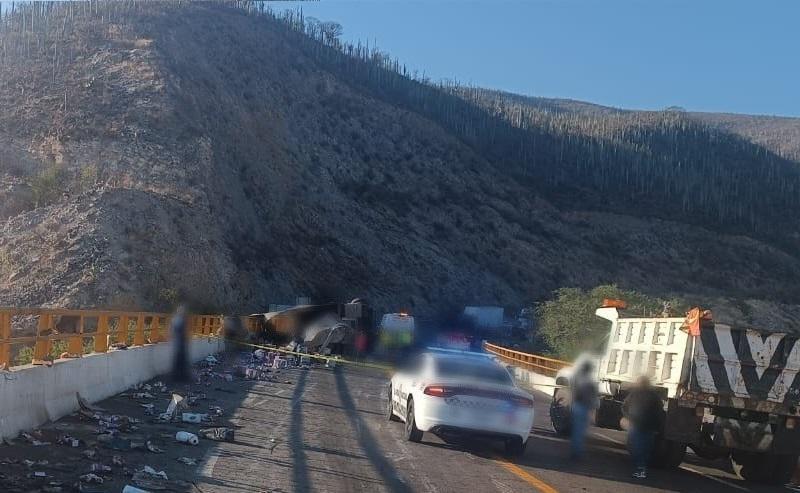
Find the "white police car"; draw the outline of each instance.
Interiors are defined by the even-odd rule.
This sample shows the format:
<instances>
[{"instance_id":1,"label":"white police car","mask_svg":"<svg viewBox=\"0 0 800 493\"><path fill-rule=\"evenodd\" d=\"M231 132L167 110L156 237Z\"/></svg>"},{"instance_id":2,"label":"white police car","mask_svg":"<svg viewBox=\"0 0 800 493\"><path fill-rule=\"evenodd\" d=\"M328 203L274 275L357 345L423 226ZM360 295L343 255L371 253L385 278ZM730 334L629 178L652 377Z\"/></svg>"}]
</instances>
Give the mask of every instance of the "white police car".
<instances>
[{"instance_id":1,"label":"white police car","mask_svg":"<svg viewBox=\"0 0 800 493\"><path fill-rule=\"evenodd\" d=\"M405 422L405 438L418 443L426 431L437 433L453 433L488 437L504 440L508 455L520 455L524 452L534 419L533 397L516 386L512 377L503 366L489 357L473 353L428 351L413 357L393 375L388 392L389 401L387 415L390 420L401 420Z\"/></svg>"}]
</instances>

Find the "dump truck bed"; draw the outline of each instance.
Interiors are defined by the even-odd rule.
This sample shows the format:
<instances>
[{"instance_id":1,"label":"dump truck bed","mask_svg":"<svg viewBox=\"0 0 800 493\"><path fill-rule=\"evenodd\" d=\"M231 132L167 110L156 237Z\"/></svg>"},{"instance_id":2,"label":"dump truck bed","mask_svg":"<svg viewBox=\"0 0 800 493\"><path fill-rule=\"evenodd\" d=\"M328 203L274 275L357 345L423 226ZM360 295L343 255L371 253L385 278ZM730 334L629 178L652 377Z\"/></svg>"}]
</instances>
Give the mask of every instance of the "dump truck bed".
<instances>
[{"instance_id":1,"label":"dump truck bed","mask_svg":"<svg viewBox=\"0 0 800 493\"><path fill-rule=\"evenodd\" d=\"M800 365L800 346L797 335L759 331L754 329L717 324L713 330L704 329L696 339L689 385L690 391L719 395L731 398L767 401L788 406L796 406L800 400L800 380L797 376Z\"/></svg>"},{"instance_id":2,"label":"dump truck bed","mask_svg":"<svg viewBox=\"0 0 800 493\"><path fill-rule=\"evenodd\" d=\"M606 351L600 363L599 376L601 380L633 383L642 375L647 375L655 385L667 389L668 397L675 397L681 384L688 375L688 361L690 357L690 339L687 333L680 329L685 319L681 318L620 318L616 308L601 308L596 311L597 315L612 322L612 327Z\"/></svg>"},{"instance_id":3,"label":"dump truck bed","mask_svg":"<svg viewBox=\"0 0 800 493\"><path fill-rule=\"evenodd\" d=\"M599 308L595 314L612 322L607 350L600 363L599 376L601 380L632 383L642 374L649 376L653 384L667 389L668 397L681 397L688 400L707 401L708 396L716 396L712 403L734 407L795 414L800 406L800 347L797 334L766 331L718 323L699 331L699 336L692 337L683 329L685 318L620 318L616 308ZM688 391L684 397L679 394Z\"/></svg>"}]
</instances>

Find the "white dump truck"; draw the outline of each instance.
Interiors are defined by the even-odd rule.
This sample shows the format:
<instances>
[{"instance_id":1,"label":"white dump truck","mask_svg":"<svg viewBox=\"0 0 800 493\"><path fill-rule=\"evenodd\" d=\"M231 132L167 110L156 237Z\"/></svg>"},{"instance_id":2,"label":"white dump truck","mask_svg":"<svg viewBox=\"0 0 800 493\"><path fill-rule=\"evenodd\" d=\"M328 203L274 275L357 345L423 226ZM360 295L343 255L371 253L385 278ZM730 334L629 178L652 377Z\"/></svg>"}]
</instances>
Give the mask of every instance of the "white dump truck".
<instances>
[{"instance_id":1,"label":"white dump truck","mask_svg":"<svg viewBox=\"0 0 800 493\"><path fill-rule=\"evenodd\" d=\"M745 325L715 323L710 311L695 308L684 318L621 318L619 310L625 305L618 303L605 303L595 314L611 323L605 351L599 355L583 354L575 364L558 372L550 413L554 429L562 435L570 432L570 380L573 369L587 358L593 361L600 392L600 404L594 415L595 426L620 429L622 404L628 392L641 375L647 375L663 397L664 427L658 435L652 462L655 467L677 467L683 460L688 445L700 457L719 458L729 456L735 471L742 479L779 484L787 483L797 465L800 443L800 349L797 333L764 331Z\"/></svg>"}]
</instances>

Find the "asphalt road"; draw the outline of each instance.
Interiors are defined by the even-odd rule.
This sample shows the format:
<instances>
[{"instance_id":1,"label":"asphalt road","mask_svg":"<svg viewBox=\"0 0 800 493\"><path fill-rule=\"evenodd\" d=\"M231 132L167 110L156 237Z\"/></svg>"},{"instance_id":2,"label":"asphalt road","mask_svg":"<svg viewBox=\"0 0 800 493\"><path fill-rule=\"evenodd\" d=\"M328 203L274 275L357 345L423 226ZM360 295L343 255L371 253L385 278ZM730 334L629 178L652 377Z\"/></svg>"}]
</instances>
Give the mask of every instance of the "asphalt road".
<instances>
[{"instance_id":1,"label":"asphalt road","mask_svg":"<svg viewBox=\"0 0 800 493\"><path fill-rule=\"evenodd\" d=\"M760 492L789 490L748 484L736 478L726 461L711 462L689 455L682 469L675 471L653 471L646 481L630 478L631 468L622 432L592 429L586 459L576 463L568 460L568 444L552 432L548 416L549 397L541 393L535 395L537 417L525 457L510 462L503 459L501 445L483 441L448 443L427 432L420 444L403 441L401 423L388 421L384 413L387 378L374 371L313 369L309 370L290 370L292 385L259 382L248 388L230 422L240 426L236 443L221 443L207 450L194 481L199 492L279 491L284 492L323 492L386 491L394 493L417 492L451 492L582 491L619 493L632 491L745 491Z\"/></svg>"},{"instance_id":2,"label":"asphalt road","mask_svg":"<svg viewBox=\"0 0 800 493\"><path fill-rule=\"evenodd\" d=\"M119 436L140 444L149 441L162 450L155 452L144 449L114 450L99 442L97 421L74 414L31 433L49 445L36 445L22 438L0 446L0 492L75 492L80 476L90 472L93 464L109 465L101 484L80 484L83 493L119 493L126 484L137 484L133 473L149 466L169 477L157 490L199 493L224 492L359 492L518 492L522 491L561 492L751 491L755 492L784 491L788 489L760 487L736 479L726 461L709 462L690 455L682 469L672 472L653 470L649 479L641 481L630 478L631 467L621 431L592 430L586 458L578 463L569 462L567 441L552 434L548 416L549 397L540 393L535 394L536 422L525 456L512 462L502 459L502 444L476 440L450 444L427 432L422 443L405 442L401 422L390 422L384 414L388 377L378 371L320 368L281 370L274 382L249 381L226 374L239 357L231 357L209 377L201 378L189 385L171 385L141 401L128 392L99 403L104 413L131 417L137 425ZM152 403L158 413L165 409L173 392L203 397L189 410L204 413L212 405L225 409L216 425L235 427L235 442L219 442L203 439L194 447L175 442L176 430L196 431L204 425L159 422L142 407ZM57 444L58 438L66 434L81 440L78 447ZM180 463L184 456L197 461L196 465Z\"/></svg>"}]
</instances>

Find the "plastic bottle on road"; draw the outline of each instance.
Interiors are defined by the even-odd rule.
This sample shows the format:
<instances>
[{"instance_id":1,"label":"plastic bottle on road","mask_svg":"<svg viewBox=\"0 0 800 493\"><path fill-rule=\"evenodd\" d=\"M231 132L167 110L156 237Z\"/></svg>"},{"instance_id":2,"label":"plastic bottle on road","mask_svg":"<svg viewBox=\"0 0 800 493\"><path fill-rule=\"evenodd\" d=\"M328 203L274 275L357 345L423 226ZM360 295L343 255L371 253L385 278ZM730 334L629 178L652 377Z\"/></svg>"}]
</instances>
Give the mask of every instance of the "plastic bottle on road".
<instances>
[{"instance_id":1,"label":"plastic bottle on road","mask_svg":"<svg viewBox=\"0 0 800 493\"><path fill-rule=\"evenodd\" d=\"M198 436L192 433L184 431L177 432L175 437L178 442L185 443L192 445L199 445L199 440Z\"/></svg>"}]
</instances>

